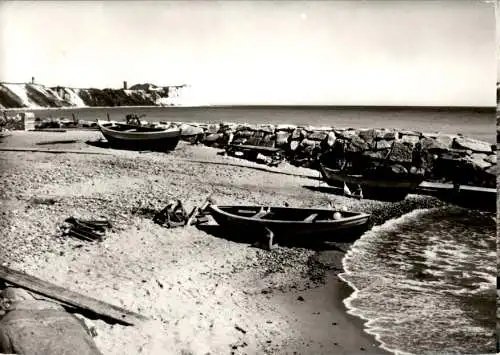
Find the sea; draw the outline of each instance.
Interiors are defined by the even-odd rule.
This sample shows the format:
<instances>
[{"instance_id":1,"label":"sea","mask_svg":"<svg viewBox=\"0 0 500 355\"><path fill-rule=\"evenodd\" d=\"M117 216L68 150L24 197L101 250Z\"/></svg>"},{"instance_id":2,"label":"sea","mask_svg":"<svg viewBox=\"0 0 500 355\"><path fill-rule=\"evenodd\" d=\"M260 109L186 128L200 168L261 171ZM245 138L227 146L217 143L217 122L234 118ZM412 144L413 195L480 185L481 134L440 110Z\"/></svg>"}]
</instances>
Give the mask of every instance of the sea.
<instances>
[{"instance_id":1,"label":"sea","mask_svg":"<svg viewBox=\"0 0 500 355\"><path fill-rule=\"evenodd\" d=\"M496 283L497 273L496 222L494 214L460 208L451 205L427 209L419 209L375 227L354 243L343 259L344 272L339 276L355 291L344 301L347 312L364 320L365 331L375 336L381 347L395 354L491 354L496 352ZM345 128L392 128L428 132L457 133L494 144L496 140L496 128L495 109L473 108L452 109L440 108L293 107L249 106L243 107L214 107L94 108L34 111L38 117L70 117L73 112L78 119L88 120L101 119L122 120L127 113L145 114L144 120L153 121L272 123L282 123Z\"/></svg>"}]
</instances>

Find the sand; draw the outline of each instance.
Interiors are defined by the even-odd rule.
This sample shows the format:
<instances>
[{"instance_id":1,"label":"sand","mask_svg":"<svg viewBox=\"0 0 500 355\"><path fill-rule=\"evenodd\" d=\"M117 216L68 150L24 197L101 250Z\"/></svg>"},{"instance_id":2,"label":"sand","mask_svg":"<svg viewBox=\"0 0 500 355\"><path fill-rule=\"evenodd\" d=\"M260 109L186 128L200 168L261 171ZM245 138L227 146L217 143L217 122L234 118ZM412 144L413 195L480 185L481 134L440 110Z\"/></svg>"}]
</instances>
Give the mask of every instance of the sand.
<instances>
[{"instance_id":1,"label":"sand","mask_svg":"<svg viewBox=\"0 0 500 355\"><path fill-rule=\"evenodd\" d=\"M163 208L170 199L180 199L188 210L199 204L211 193L219 204L258 204L306 207L326 207L329 201L354 209L373 213L378 223L429 203L428 199L409 197L405 203L394 204L365 200L361 201L318 191L318 172L285 164L274 168L215 154L220 150L181 143L173 153L141 153L100 148L84 143L101 137L100 132L70 131L64 133L38 132L17 132L0 142L0 147L37 147L102 152L112 155L60 154L2 151L0 158L1 204L0 227L4 232L0 260L3 264L76 291L145 315L152 320L137 326L110 325L101 320L93 320L97 330L96 343L103 354L336 354L385 354L372 337L363 332L361 321L347 314L342 301L350 291L336 276L341 271L341 260L348 245L337 245L338 249L322 251L279 246L273 251L262 250L249 244L233 241L230 235L217 236L195 228L166 229L152 222L152 212ZM87 217L106 216L115 226L102 243L92 244L60 236L58 227L68 216ZM52 140L75 140L77 142L37 145Z\"/></svg>"}]
</instances>

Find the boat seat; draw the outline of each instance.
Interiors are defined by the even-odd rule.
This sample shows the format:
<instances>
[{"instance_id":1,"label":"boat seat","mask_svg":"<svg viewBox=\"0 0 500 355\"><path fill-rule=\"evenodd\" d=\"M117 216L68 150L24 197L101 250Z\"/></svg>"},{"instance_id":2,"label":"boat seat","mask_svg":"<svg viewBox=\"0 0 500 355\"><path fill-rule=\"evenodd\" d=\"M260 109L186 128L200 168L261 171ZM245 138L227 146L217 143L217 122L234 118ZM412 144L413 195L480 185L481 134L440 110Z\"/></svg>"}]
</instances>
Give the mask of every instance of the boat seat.
<instances>
[{"instance_id":1,"label":"boat seat","mask_svg":"<svg viewBox=\"0 0 500 355\"><path fill-rule=\"evenodd\" d=\"M302 221L306 222L313 222L318 215L319 214L316 213L312 214L307 217Z\"/></svg>"},{"instance_id":2,"label":"boat seat","mask_svg":"<svg viewBox=\"0 0 500 355\"><path fill-rule=\"evenodd\" d=\"M265 216L269 213L269 211L263 210L260 211L251 217L252 218L261 218Z\"/></svg>"}]
</instances>

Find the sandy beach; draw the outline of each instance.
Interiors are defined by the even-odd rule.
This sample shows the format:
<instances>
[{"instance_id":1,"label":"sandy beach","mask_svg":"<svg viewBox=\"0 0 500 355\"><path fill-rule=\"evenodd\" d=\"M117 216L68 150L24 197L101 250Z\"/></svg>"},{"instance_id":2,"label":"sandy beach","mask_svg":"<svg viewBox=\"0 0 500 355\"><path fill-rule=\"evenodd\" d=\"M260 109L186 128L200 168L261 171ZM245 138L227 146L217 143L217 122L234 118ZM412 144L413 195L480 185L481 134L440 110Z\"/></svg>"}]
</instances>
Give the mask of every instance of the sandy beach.
<instances>
[{"instance_id":1,"label":"sandy beach","mask_svg":"<svg viewBox=\"0 0 500 355\"><path fill-rule=\"evenodd\" d=\"M176 150L169 154L148 152L144 153L98 148L84 142L101 138L101 133L94 131L70 131L63 133L14 131L12 136L0 141L0 148L23 147L83 151L107 154L87 154L2 151L0 159L1 205L0 226L4 232L0 258L2 264L98 299L145 315L152 320L137 326L110 325L101 320L94 320L98 334L94 339L102 354L320 354L384 354L373 337L363 332L361 321L347 314L342 301L351 291L336 275L343 270L341 261L348 244L338 245L336 249L319 251L302 248L279 246L271 252L231 240L231 235L212 234L195 227L168 229L153 223L152 215L173 199L181 199L187 211L199 204L211 193L218 204L241 204L288 205L300 207L327 207L329 201L347 208L372 213L377 224L412 210L437 204L434 199L410 195L404 202L391 204L377 201L351 199L318 190L318 172L284 164L274 168L215 154L220 150L181 142ZM114 224L103 243L90 244L59 235L58 227L69 216L82 217L106 217ZM38 144L56 140L75 140L71 143Z\"/></svg>"}]
</instances>

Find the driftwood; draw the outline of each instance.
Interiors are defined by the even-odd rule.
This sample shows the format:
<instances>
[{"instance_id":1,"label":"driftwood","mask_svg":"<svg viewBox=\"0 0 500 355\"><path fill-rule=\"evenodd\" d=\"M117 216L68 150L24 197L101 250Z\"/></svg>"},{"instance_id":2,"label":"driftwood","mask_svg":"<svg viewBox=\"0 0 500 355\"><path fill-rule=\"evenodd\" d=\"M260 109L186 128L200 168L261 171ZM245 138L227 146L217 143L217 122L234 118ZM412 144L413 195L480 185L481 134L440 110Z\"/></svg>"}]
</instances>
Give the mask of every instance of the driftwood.
<instances>
[{"instance_id":1,"label":"driftwood","mask_svg":"<svg viewBox=\"0 0 500 355\"><path fill-rule=\"evenodd\" d=\"M82 240L89 241L102 241L106 232L106 228L110 228L112 227L110 222L106 220L82 220L71 217L65 220L65 223L69 224L69 227L66 226L62 228L63 230L63 234L70 235Z\"/></svg>"},{"instance_id":2,"label":"driftwood","mask_svg":"<svg viewBox=\"0 0 500 355\"><path fill-rule=\"evenodd\" d=\"M81 294L75 292L56 285L49 282L4 266L0 266L0 278L11 284L34 292L58 301L64 306L67 306L90 312L97 315L125 325L133 325L148 319L144 316Z\"/></svg>"}]
</instances>

